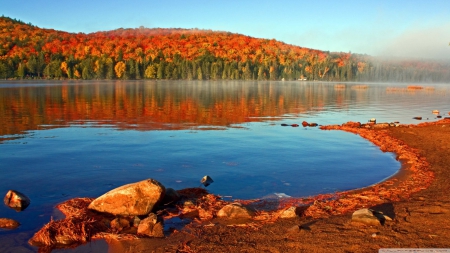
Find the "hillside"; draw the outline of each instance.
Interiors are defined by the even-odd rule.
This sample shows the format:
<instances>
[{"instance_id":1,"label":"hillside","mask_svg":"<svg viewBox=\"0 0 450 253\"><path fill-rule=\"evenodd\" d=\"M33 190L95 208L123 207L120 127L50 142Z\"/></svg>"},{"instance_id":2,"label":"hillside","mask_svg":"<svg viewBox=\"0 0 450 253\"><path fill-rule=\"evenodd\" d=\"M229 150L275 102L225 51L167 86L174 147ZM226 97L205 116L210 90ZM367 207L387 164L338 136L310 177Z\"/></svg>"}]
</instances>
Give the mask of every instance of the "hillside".
<instances>
[{"instance_id":1,"label":"hillside","mask_svg":"<svg viewBox=\"0 0 450 253\"><path fill-rule=\"evenodd\" d=\"M122 29L87 34L81 33L71 33L49 29L44 29L7 17L0 17L0 78L5 79L9 78L86 79L176 79L215 80L219 79L266 80L296 80L301 79L331 81L414 81L418 82L429 81L441 82L450 80L450 65L436 62L428 63L413 61L403 62L399 61L393 62L381 61L369 56L346 53L333 53L300 47L273 40L255 38L239 34L209 30L148 28Z\"/></svg>"}]
</instances>

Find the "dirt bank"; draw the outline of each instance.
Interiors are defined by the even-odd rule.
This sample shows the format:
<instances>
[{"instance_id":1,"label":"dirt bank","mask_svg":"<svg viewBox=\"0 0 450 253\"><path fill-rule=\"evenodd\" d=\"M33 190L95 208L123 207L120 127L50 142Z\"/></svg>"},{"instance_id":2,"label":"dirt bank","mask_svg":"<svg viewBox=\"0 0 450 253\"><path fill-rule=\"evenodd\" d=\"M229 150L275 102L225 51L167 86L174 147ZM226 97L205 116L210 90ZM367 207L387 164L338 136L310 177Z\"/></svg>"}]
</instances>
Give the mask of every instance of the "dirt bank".
<instances>
[{"instance_id":1,"label":"dirt bank","mask_svg":"<svg viewBox=\"0 0 450 253\"><path fill-rule=\"evenodd\" d=\"M315 217L307 216L270 222L249 221L245 222L230 222L219 220L212 220L205 223L193 223L163 239L115 240L109 240L109 252L113 253L118 252L377 252L381 248L450 248L450 193L450 167L449 163L450 145L450 120L446 120L438 122L406 127L393 127L381 130L370 130L371 132L380 131L373 136L385 135L399 141L418 155L418 160L427 166L426 178L433 177L427 182L420 182L410 183L414 187L404 188L404 193L393 194L391 198L383 197L367 207L383 212L394 220L385 222L383 226L375 226L357 225L351 222L351 211L344 214L337 212L323 213ZM419 187L425 185L427 189L411 189L418 185L414 183L419 183ZM377 186L366 190L382 195L379 190L373 191ZM414 180L409 177L401 177L403 182ZM402 182L395 182L393 188L397 187ZM324 208L329 211L334 208ZM367 204L373 203L367 200Z\"/></svg>"}]
</instances>

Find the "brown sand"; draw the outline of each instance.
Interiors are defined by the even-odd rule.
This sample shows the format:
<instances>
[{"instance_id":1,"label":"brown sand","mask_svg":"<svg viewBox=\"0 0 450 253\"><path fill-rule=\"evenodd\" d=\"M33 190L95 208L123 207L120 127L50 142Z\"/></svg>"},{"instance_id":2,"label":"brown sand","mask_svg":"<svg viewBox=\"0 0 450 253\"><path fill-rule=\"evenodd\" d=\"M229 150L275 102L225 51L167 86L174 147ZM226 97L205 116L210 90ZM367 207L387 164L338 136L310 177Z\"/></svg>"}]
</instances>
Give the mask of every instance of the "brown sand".
<instances>
[{"instance_id":1,"label":"brown sand","mask_svg":"<svg viewBox=\"0 0 450 253\"><path fill-rule=\"evenodd\" d=\"M429 169L433 172L435 177L428 188L404 197L400 196L398 201L389 201L370 207L391 217L394 221L386 221L383 226L368 226L351 223L351 212L341 215L333 215L321 218L303 217L281 220L271 223L250 222L239 224L214 220L206 224L193 223L182 230L163 239L144 239L124 241L110 240L109 245L109 252L113 253L118 252L377 252L381 248L450 248L450 167L449 163L450 145L450 121L442 121L437 123L406 127L390 128L386 131L388 135L403 141L410 147L418 150L419 155L429 163Z\"/></svg>"}]
</instances>

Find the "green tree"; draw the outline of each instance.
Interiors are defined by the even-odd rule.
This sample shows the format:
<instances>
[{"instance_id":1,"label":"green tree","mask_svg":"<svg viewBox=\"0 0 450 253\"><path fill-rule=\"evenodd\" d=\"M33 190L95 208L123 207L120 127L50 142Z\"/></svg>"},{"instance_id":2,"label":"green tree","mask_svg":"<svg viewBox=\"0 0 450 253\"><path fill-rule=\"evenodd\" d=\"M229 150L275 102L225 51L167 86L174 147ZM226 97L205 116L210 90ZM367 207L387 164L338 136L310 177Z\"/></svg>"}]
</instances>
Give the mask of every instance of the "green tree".
<instances>
[{"instance_id":1,"label":"green tree","mask_svg":"<svg viewBox=\"0 0 450 253\"><path fill-rule=\"evenodd\" d=\"M19 78L23 79L25 75L26 70L25 69L25 64L19 63L17 71L17 74Z\"/></svg>"},{"instance_id":2,"label":"green tree","mask_svg":"<svg viewBox=\"0 0 450 253\"><path fill-rule=\"evenodd\" d=\"M32 75L32 76L37 75L37 61L35 56L33 56L35 55L31 56L27 63L27 67L29 71Z\"/></svg>"}]
</instances>

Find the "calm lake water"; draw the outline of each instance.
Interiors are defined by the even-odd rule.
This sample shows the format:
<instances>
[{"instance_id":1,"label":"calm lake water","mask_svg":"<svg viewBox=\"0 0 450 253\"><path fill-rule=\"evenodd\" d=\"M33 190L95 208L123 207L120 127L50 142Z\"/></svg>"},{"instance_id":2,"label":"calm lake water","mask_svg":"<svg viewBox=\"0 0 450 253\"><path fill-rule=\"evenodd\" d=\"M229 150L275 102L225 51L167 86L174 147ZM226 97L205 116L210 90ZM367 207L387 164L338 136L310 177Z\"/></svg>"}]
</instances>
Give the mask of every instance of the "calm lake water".
<instances>
[{"instance_id":1,"label":"calm lake water","mask_svg":"<svg viewBox=\"0 0 450 253\"><path fill-rule=\"evenodd\" d=\"M26 243L33 233L50 220L56 204L74 197L96 197L118 186L152 177L167 187L178 189L200 186L200 179L208 174L216 181L207 188L210 192L235 199L259 198L276 193L297 197L361 188L381 181L395 174L400 167L393 154L383 153L371 143L353 134L337 131L322 131L317 128L281 127L281 123L300 124L304 120L322 125L343 123L351 120L365 122L371 118L377 118L377 122L419 123L413 117L422 116L425 121L435 121L437 116L431 113L435 108L446 115L450 110L450 84L430 84L419 90L407 90L407 84L290 82L257 82L135 81L63 81L13 82L1 81L0 87L0 193L5 194L10 189L20 190L31 198L31 205L23 212L18 213L4 206L0 208L0 216L16 219L23 224L19 229L0 232L0 252L37 251Z\"/></svg>"}]
</instances>

